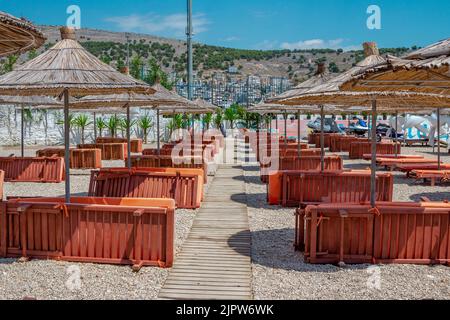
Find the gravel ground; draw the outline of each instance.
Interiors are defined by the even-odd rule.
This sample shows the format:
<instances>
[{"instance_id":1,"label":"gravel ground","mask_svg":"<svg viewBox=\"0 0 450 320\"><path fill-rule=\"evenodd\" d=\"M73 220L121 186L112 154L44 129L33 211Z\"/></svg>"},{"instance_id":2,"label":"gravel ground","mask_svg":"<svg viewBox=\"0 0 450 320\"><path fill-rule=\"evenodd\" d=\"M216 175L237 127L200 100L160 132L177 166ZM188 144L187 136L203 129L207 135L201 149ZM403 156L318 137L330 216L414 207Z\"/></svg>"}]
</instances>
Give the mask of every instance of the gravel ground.
<instances>
[{"instance_id":1,"label":"gravel ground","mask_svg":"<svg viewBox=\"0 0 450 320\"><path fill-rule=\"evenodd\" d=\"M266 205L266 186L260 183L258 167L251 165L246 165L245 171L252 236L252 251L253 287L255 299L344 299L348 300L361 299L450 299L450 268L442 266L390 265L378 266L360 265L341 268L330 265L312 265L304 263L302 254L294 251L293 247L294 235L294 210ZM432 187L414 183L406 179L400 174L395 173L394 199L400 201L418 200L422 194L434 200L450 199L450 185ZM366 168L370 163L366 161L353 161L345 160L346 168ZM423 153L430 157L431 148L405 148L403 154ZM443 161L450 162L450 157L446 154Z\"/></svg>"},{"instance_id":2,"label":"gravel ground","mask_svg":"<svg viewBox=\"0 0 450 320\"><path fill-rule=\"evenodd\" d=\"M160 289L164 283L170 269L164 269L153 267L142 268L140 272L134 273L129 266L123 266L69 263L65 262L33 260L25 263L10 259L0 259L0 299L21 299L25 298L48 299L146 299L156 299ZM64 183L57 184L5 183L4 190L5 196L64 196ZM191 210L176 210L175 242L176 252L178 253L190 230L197 211ZM71 189L73 195L86 196L90 178L90 170L73 170L71 176ZM0 156L8 156L12 153L19 154L20 150L16 148L0 149ZM123 161L104 161L103 166L108 167L123 167ZM25 156L34 156L36 149L27 147Z\"/></svg>"}]
</instances>

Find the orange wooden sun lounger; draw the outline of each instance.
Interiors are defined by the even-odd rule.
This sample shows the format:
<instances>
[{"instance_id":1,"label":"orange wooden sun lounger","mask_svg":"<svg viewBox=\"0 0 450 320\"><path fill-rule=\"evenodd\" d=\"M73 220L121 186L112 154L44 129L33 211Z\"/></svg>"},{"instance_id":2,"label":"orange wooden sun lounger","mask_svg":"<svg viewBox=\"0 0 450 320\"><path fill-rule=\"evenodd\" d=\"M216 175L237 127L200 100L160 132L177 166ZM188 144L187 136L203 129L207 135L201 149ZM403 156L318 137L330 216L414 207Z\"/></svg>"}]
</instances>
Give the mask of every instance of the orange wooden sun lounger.
<instances>
[{"instance_id":1,"label":"orange wooden sun lounger","mask_svg":"<svg viewBox=\"0 0 450 320\"><path fill-rule=\"evenodd\" d=\"M396 169L406 173L407 177L409 177L412 171L417 170L450 170L450 164L441 164L439 169L439 167L437 163L433 164L428 164L424 163L426 164L397 164Z\"/></svg>"},{"instance_id":2,"label":"orange wooden sun lounger","mask_svg":"<svg viewBox=\"0 0 450 320\"><path fill-rule=\"evenodd\" d=\"M396 156L397 155L387 154L377 154L377 158L394 159L424 159L424 156L418 155L400 155L400 154ZM363 157L364 160L371 160L372 156L371 154L364 154Z\"/></svg>"},{"instance_id":3,"label":"orange wooden sun lounger","mask_svg":"<svg viewBox=\"0 0 450 320\"><path fill-rule=\"evenodd\" d=\"M439 180L441 183L450 181L450 170L414 170L412 171L411 172L411 176L418 180L423 179L426 183L427 179L431 181L431 187L435 186L437 180Z\"/></svg>"},{"instance_id":4,"label":"orange wooden sun lounger","mask_svg":"<svg viewBox=\"0 0 450 320\"><path fill-rule=\"evenodd\" d=\"M407 164L411 165L432 164L438 164L438 161L434 159L407 159L377 158L377 165L381 167L385 167L388 169L393 170L398 166L396 165Z\"/></svg>"}]
</instances>

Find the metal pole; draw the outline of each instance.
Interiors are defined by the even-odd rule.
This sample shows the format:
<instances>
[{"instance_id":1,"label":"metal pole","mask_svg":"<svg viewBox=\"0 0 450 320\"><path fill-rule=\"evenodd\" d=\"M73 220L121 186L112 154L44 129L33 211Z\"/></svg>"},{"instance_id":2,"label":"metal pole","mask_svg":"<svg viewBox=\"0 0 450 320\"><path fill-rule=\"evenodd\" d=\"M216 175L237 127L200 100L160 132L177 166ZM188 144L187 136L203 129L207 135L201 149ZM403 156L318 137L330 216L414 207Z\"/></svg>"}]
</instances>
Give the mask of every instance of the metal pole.
<instances>
[{"instance_id":1,"label":"metal pole","mask_svg":"<svg viewBox=\"0 0 450 320\"><path fill-rule=\"evenodd\" d=\"M249 80L250 82L249 78L250 80L249 76L247 76L246 89L247 92L246 97L246 104L247 110L250 106L250 102L249 100L250 96L249 98L250 91L249 84L250 86Z\"/></svg>"},{"instance_id":2,"label":"metal pole","mask_svg":"<svg viewBox=\"0 0 450 320\"><path fill-rule=\"evenodd\" d=\"M94 123L94 139L96 143L97 137L97 133L96 118L96 112L93 113Z\"/></svg>"},{"instance_id":3,"label":"metal pole","mask_svg":"<svg viewBox=\"0 0 450 320\"><path fill-rule=\"evenodd\" d=\"M193 32L192 9L192 0L187 0L187 33L186 31L187 37L187 51L188 59L187 64L188 86L188 99L191 100L193 99L193 92L192 88L193 80L193 65L192 42Z\"/></svg>"},{"instance_id":4,"label":"metal pole","mask_svg":"<svg viewBox=\"0 0 450 320\"><path fill-rule=\"evenodd\" d=\"M376 202L376 168L377 146L377 139L376 130L372 129L371 133L372 139L372 143L371 150L372 154L371 163L371 193L370 198L371 206L375 208ZM377 108L377 104L376 100L372 100L372 127L376 127Z\"/></svg>"},{"instance_id":5,"label":"metal pole","mask_svg":"<svg viewBox=\"0 0 450 320\"><path fill-rule=\"evenodd\" d=\"M131 169L131 126L130 107L128 103L127 102L126 107L127 125L126 129L127 139L127 163L128 169Z\"/></svg>"},{"instance_id":6,"label":"metal pole","mask_svg":"<svg viewBox=\"0 0 450 320\"><path fill-rule=\"evenodd\" d=\"M441 170L441 151L440 134L440 129L441 125L440 116L440 110L441 109L437 108L437 133L438 151L438 170Z\"/></svg>"},{"instance_id":7,"label":"metal pole","mask_svg":"<svg viewBox=\"0 0 450 320\"><path fill-rule=\"evenodd\" d=\"M158 108L157 113L157 154L160 155L160 111Z\"/></svg>"},{"instance_id":8,"label":"metal pole","mask_svg":"<svg viewBox=\"0 0 450 320\"><path fill-rule=\"evenodd\" d=\"M24 122L24 106L25 105L21 104L21 156L23 159L24 155L24 133L25 129Z\"/></svg>"},{"instance_id":9,"label":"metal pole","mask_svg":"<svg viewBox=\"0 0 450 320\"><path fill-rule=\"evenodd\" d=\"M323 172L325 168L324 160L325 156L324 143L324 106L322 105L320 106L321 118L321 130L320 135L321 153L321 171Z\"/></svg>"},{"instance_id":10,"label":"metal pole","mask_svg":"<svg viewBox=\"0 0 450 320\"><path fill-rule=\"evenodd\" d=\"M298 120L298 156L301 157L301 118L300 120L301 115L300 111L297 112Z\"/></svg>"},{"instance_id":11,"label":"metal pole","mask_svg":"<svg viewBox=\"0 0 450 320\"><path fill-rule=\"evenodd\" d=\"M64 90L64 131L65 153L65 202L70 203L71 194L70 185L70 133L69 110L69 91L66 87Z\"/></svg>"},{"instance_id":12,"label":"metal pole","mask_svg":"<svg viewBox=\"0 0 450 320\"><path fill-rule=\"evenodd\" d=\"M126 59L127 67L128 70L127 70L129 73L130 63L130 58L129 43L129 35L127 32L126 36L127 44L127 55Z\"/></svg>"}]
</instances>

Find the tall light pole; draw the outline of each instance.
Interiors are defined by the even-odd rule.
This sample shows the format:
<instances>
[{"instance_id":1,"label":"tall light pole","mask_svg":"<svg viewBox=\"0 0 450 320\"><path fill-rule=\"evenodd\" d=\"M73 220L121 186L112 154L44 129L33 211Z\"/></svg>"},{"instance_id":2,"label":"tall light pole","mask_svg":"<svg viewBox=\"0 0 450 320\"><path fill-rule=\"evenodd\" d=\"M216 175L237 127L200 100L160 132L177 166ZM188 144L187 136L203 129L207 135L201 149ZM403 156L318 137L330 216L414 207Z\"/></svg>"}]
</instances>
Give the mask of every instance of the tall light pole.
<instances>
[{"instance_id":1,"label":"tall light pole","mask_svg":"<svg viewBox=\"0 0 450 320\"><path fill-rule=\"evenodd\" d=\"M128 33L126 35L127 49L126 64L128 72L129 72L130 68L130 48L129 43L130 45L130 39L129 41L130 37Z\"/></svg>"},{"instance_id":2,"label":"tall light pole","mask_svg":"<svg viewBox=\"0 0 450 320\"><path fill-rule=\"evenodd\" d=\"M192 0L187 0L187 28L186 32L187 36L187 55L188 59L187 64L188 98L189 100L193 100L193 92L192 88L193 82L193 65L192 42L193 33L192 10Z\"/></svg>"}]
</instances>

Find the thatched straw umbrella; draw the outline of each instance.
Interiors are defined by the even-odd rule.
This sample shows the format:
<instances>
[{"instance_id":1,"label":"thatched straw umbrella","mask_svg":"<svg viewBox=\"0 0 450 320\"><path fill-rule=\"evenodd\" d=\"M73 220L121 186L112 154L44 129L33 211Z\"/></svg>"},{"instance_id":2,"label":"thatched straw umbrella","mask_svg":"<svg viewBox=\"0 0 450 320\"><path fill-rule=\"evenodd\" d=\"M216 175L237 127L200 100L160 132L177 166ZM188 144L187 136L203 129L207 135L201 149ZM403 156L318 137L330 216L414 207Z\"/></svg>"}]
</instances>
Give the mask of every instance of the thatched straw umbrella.
<instances>
[{"instance_id":1,"label":"thatched straw umbrella","mask_svg":"<svg viewBox=\"0 0 450 320\"><path fill-rule=\"evenodd\" d=\"M24 123L24 106L28 105L29 106L37 106L45 104L51 106L58 106L62 107L62 102L59 100L52 97L40 96L0 96L0 105L16 105L20 106L21 110L21 157L24 157L24 128L25 130Z\"/></svg>"},{"instance_id":2,"label":"thatched straw umbrella","mask_svg":"<svg viewBox=\"0 0 450 320\"><path fill-rule=\"evenodd\" d=\"M408 54L401 58L389 56L385 62L376 66L362 70L351 79L341 85L341 89L346 91L365 92L377 92L381 91L390 92L399 90L418 93L431 93L439 95L450 96L450 38L438 42ZM434 106L436 109L438 124L440 128L440 108L445 107L445 101L441 104L438 100ZM438 143L438 166L440 169L440 143Z\"/></svg>"},{"instance_id":3,"label":"thatched straw umbrella","mask_svg":"<svg viewBox=\"0 0 450 320\"><path fill-rule=\"evenodd\" d=\"M419 107L432 106L442 104L450 104L450 97L438 94L432 95L410 92L401 91L381 92L347 92L340 89L342 85L352 79L363 71L386 63L386 59L380 56L375 43L364 43L364 51L366 58L354 67L325 83L311 89L306 92L302 91L289 98L279 101L282 104L294 105L315 104L319 105L328 104L337 104L343 106L372 106L372 160L371 169L372 173L371 186L371 205L375 205L376 153L376 145L377 137L375 128L377 124L377 103L384 107L401 107L413 105Z\"/></svg>"},{"instance_id":4,"label":"thatched straw umbrella","mask_svg":"<svg viewBox=\"0 0 450 320\"><path fill-rule=\"evenodd\" d=\"M38 29L25 19L20 19L6 13L0 11L0 57L6 56L8 55L22 53L32 49L36 49L43 45L46 39L45 37Z\"/></svg>"},{"instance_id":5,"label":"thatched straw umbrella","mask_svg":"<svg viewBox=\"0 0 450 320\"><path fill-rule=\"evenodd\" d=\"M158 82L150 88L155 94L124 93L120 94L100 95L85 96L72 102L71 105L75 108L95 108L107 106L110 107L126 108L127 120L130 124L130 107L139 107L145 109L156 109L157 115L157 148L159 153L160 147L160 111L174 106L178 106L182 108L183 112L194 113L198 112L198 105L195 103L188 100L174 92L167 89ZM127 168L131 168L130 128L127 128L128 154Z\"/></svg>"},{"instance_id":6,"label":"thatched straw umbrella","mask_svg":"<svg viewBox=\"0 0 450 320\"><path fill-rule=\"evenodd\" d=\"M70 96L84 96L90 94L101 94L138 93L151 94L155 92L146 84L127 75L122 74L100 60L86 50L76 41L75 30L71 28L63 27L61 31L62 40L46 52L18 67L13 71L0 77L0 94L15 95L46 95L63 96L64 102L65 141L66 181L66 201L70 202L70 168L69 145L69 102Z\"/></svg>"},{"instance_id":7,"label":"thatched straw umbrella","mask_svg":"<svg viewBox=\"0 0 450 320\"><path fill-rule=\"evenodd\" d=\"M302 113L317 112L317 106L309 106L305 105L299 106L294 106L271 103L263 103L263 102L250 108L247 111L260 114L273 114L281 112L285 113L285 125L284 134L285 138L284 141L287 145L287 114L291 112L297 114L298 120L297 131L298 139L298 156L301 156L301 144L300 146L301 138L301 121L300 117ZM324 143L325 145L324 136L324 121L325 113L330 114L335 114L342 113L342 109L334 106L330 106L322 106L321 111L321 170L324 171L324 162L325 152Z\"/></svg>"}]
</instances>

